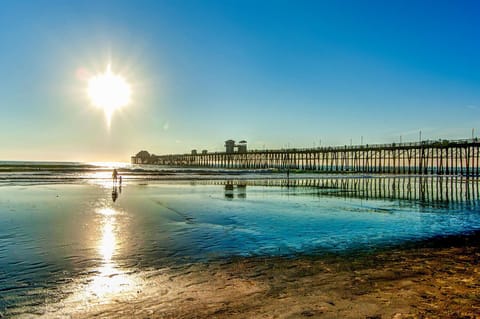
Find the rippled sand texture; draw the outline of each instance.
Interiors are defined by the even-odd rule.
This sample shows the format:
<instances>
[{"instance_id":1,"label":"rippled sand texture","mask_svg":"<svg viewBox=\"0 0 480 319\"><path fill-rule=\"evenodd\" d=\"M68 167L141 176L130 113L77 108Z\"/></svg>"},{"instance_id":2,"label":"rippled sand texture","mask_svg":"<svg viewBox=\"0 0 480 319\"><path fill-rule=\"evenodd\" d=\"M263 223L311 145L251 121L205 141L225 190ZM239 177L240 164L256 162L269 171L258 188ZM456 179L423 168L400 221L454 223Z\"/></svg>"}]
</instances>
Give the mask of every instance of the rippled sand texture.
<instances>
[{"instance_id":1,"label":"rippled sand texture","mask_svg":"<svg viewBox=\"0 0 480 319\"><path fill-rule=\"evenodd\" d=\"M466 241L457 239L456 247L429 247L402 249L370 255L343 257L286 259L272 258L268 259L244 258L226 263L215 263L190 266L174 271L151 271L144 287L125 300L112 300L106 304L97 304L75 310L67 303L62 311L56 313L81 318L85 317L142 318L299 318L307 317L326 318L477 318L480 313L480 241L478 235ZM442 241L440 245L445 245L447 241Z\"/></svg>"}]
</instances>

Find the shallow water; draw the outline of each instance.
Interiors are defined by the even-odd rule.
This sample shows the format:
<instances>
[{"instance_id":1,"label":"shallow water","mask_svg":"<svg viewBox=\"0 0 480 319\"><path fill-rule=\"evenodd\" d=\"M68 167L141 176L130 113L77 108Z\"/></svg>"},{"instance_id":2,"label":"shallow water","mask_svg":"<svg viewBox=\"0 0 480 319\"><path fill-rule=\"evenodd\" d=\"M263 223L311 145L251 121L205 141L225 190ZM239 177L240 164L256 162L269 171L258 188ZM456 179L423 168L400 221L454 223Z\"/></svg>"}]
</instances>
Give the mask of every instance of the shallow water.
<instances>
[{"instance_id":1,"label":"shallow water","mask_svg":"<svg viewBox=\"0 0 480 319\"><path fill-rule=\"evenodd\" d=\"M236 176L245 179L283 178L286 174L266 169L259 169L253 170L212 168L204 167L200 168L192 167L180 167L157 165L142 165L116 162L108 163L53 162L16 162L0 161L0 186L25 185L35 185L53 183L83 183L110 184L112 176L112 170L116 168L125 181L133 181L172 180L226 180ZM311 175L302 174L303 177Z\"/></svg>"},{"instance_id":2,"label":"shallow water","mask_svg":"<svg viewBox=\"0 0 480 319\"><path fill-rule=\"evenodd\" d=\"M385 179L357 179L325 185L318 181L297 182L300 187L266 186L259 181L203 182L130 182L120 188L104 182L89 184L57 184L4 186L0 188L0 309L3 315L44 314L73 306L87 307L129 297L147 286L151 273L188 272L188 265L213 260L227 260L235 256L294 256L306 254L345 253L384 247L441 236L466 233L480 229L477 181L444 180L440 184L427 180L427 189L420 180ZM442 198L426 193L432 184L431 192L441 192Z\"/></svg>"}]
</instances>

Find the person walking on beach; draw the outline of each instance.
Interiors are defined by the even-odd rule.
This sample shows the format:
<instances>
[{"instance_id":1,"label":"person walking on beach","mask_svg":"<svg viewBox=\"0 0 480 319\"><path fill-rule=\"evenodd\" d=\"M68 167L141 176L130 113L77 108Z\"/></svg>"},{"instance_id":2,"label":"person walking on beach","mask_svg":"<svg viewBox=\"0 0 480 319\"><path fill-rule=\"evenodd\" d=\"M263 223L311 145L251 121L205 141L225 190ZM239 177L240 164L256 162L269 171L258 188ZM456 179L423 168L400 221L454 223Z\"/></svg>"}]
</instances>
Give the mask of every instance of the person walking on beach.
<instances>
[{"instance_id":1,"label":"person walking on beach","mask_svg":"<svg viewBox=\"0 0 480 319\"><path fill-rule=\"evenodd\" d=\"M112 176L113 182L114 184L118 181L117 180L118 173L116 169L113 169Z\"/></svg>"}]
</instances>

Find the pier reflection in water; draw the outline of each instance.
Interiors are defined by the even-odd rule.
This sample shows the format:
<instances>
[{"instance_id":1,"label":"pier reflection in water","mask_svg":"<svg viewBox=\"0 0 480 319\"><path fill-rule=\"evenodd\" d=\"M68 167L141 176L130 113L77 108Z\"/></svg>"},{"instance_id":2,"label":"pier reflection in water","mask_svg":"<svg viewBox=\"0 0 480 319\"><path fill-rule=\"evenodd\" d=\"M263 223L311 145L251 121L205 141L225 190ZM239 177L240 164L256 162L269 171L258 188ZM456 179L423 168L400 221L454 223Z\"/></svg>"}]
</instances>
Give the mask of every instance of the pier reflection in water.
<instances>
[{"instance_id":1,"label":"pier reflection in water","mask_svg":"<svg viewBox=\"0 0 480 319\"><path fill-rule=\"evenodd\" d=\"M479 186L480 178L452 177L396 177L342 177L328 178L329 177L303 179L299 178L293 179L243 180L245 179L222 181L217 180L209 181L199 181L198 184L215 185L224 185L226 198L246 198L246 193L247 186L266 187L280 187L288 189L292 192L308 192L319 196L347 198L370 199L403 200L432 205L468 205L475 206L479 205L480 193Z\"/></svg>"},{"instance_id":2,"label":"pier reflection in water","mask_svg":"<svg viewBox=\"0 0 480 319\"><path fill-rule=\"evenodd\" d=\"M242 182L236 183L233 181L227 181L224 186L225 196L225 198L230 199L238 198L239 199L245 199L247 195L246 189L247 185L247 184Z\"/></svg>"}]
</instances>

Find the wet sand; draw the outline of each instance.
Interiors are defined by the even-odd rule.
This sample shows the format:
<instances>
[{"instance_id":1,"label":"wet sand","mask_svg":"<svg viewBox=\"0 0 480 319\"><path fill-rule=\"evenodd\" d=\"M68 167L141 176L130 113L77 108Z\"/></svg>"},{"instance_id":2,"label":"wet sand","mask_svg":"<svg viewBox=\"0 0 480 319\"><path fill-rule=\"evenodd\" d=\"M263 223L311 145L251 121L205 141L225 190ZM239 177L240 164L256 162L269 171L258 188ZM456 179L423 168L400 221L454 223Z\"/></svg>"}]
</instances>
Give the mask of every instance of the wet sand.
<instances>
[{"instance_id":1,"label":"wet sand","mask_svg":"<svg viewBox=\"0 0 480 319\"><path fill-rule=\"evenodd\" d=\"M396 318L480 318L480 233L471 235L437 239L372 253L314 257L308 256L293 258L240 258L227 261L188 265L177 269L159 270L152 269L142 289L135 292L128 298L81 309L75 314L68 311L68 317L151 318Z\"/></svg>"},{"instance_id":2,"label":"wet sand","mask_svg":"<svg viewBox=\"0 0 480 319\"><path fill-rule=\"evenodd\" d=\"M421 217L415 206L405 206L408 214L401 215L401 223L395 218L396 207L385 206L373 201L359 206L355 200L337 201L326 197L322 202L301 192L292 197L270 192L266 201L264 191L251 187L247 197L227 198L223 186L209 188L180 185L127 185L116 201L111 200L112 186L71 185L3 187L3 243L10 244L1 249L0 288L0 317L37 318L380 318L480 318L480 233L414 242L416 236L407 236L412 243L386 247L405 240L385 240L402 231L410 235L418 230L409 228L422 225L421 231L435 229L422 238L430 238L456 227L458 234L477 229L478 214L468 206L429 210L427 206L422 206ZM329 239L348 231L355 225L343 228L327 219L318 219L316 227L308 228L316 219L308 219L308 211L314 211L316 218L338 204L343 218L358 217L383 220L379 233L362 233L354 242L375 235L382 239L381 245L372 245L373 241L364 241L362 245L346 245L339 254L309 255L313 251L332 252L328 249L287 251L288 258L272 257L283 253L280 244L298 241L304 245L315 239ZM260 240L276 221L275 233L282 240ZM244 235L253 229L256 235L251 246L243 245L252 238ZM246 252L270 257L234 257ZM234 224L229 218L233 216L239 217ZM279 207L290 208L281 214ZM430 219L432 214L443 219ZM371 246L383 250L372 251ZM277 254L269 248L279 249Z\"/></svg>"}]
</instances>

